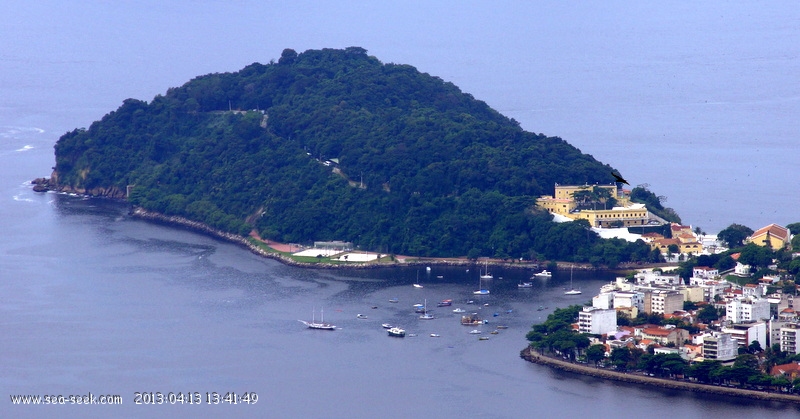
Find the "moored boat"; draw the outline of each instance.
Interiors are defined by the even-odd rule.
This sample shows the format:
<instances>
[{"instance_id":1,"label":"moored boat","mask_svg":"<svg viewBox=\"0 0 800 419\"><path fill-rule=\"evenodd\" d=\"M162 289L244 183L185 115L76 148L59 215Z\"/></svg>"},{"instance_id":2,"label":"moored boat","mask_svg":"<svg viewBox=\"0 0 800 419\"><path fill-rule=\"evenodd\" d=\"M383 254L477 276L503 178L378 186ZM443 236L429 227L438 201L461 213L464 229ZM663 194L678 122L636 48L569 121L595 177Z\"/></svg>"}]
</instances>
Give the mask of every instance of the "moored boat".
<instances>
[{"instance_id":1,"label":"moored boat","mask_svg":"<svg viewBox=\"0 0 800 419\"><path fill-rule=\"evenodd\" d=\"M312 321L308 322L303 320L297 320L304 324L310 329L325 330L335 330L337 326L324 322L324 313L321 309L321 319L319 323L315 319L315 310L312 310Z\"/></svg>"},{"instance_id":2,"label":"moored boat","mask_svg":"<svg viewBox=\"0 0 800 419\"><path fill-rule=\"evenodd\" d=\"M530 282L522 282L518 284L518 288L532 288L533 286L534 285Z\"/></svg>"},{"instance_id":3,"label":"moored boat","mask_svg":"<svg viewBox=\"0 0 800 419\"><path fill-rule=\"evenodd\" d=\"M461 320L461 324L464 325L476 325L485 324L486 322L480 318L477 314L478 313L473 313L470 315L466 315L462 316Z\"/></svg>"},{"instance_id":4,"label":"moored boat","mask_svg":"<svg viewBox=\"0 0 800 419\"><path fill-rule=\"evenodd\" d=\"M427 300L425 300L425 304L423 310L423 314L419 316L419 318L425 320L429 320L434 319L434 316L431 314L427 312Z\"/></svg>"},{"instance_id":5,"label":"moored boat","mask_svg":"<svg viewBox=\"0 0 800 419\"><path fill-rule=\"evenodd\" d=\"M451 306L452 304L452 299L447 299L442 301L437 304L438 307L442 307Z\"/></svg>"},{"instance_id":6,"label":"moored boat","mask_svg":"<svg viewBox=\"0 0 800 419\"><path fill-rule=\"evenodd\" d=\"M534 277L543 278L547 278L552 277L552 273L550 271L544 270L543 271L538 273L534 274Z\"/></svg>"},{"instance_id":7,"label":"moored boat","mask_svg":"<svg viewBox=\"0 0 800 419\"><path fill-rule=\"evenodd\" d=\"M406 333L405 330L398 327L393 327L387 330L388 334L388 335L394 337L405 337Z\"/></svg>"},{"instance_id":8,"label":"moored boat","mask_svg":"<svg viewBox=\"0 0 800 419\"><path fill-rule=\"evenodd\" d=\"M454 314L455 313L464 313L467 311L462 308L457 308L452 310Z\"/></svg>"}]
</instances>

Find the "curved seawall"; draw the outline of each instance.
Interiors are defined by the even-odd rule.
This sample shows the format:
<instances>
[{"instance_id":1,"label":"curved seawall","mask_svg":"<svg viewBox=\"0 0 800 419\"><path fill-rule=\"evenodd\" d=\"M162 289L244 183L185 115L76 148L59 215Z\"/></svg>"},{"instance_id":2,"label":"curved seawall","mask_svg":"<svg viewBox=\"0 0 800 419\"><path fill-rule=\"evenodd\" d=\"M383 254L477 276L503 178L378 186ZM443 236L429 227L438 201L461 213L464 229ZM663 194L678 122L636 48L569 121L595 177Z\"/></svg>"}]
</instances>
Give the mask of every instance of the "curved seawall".
<instances>
[{"instance_id":1,"label":"curved seawall","mask_svg":"<svg viewBox=\"0 0 800 419\"><path fill-rule=\"evenodd\" d=\"M529 347L521 350L520 357L530 362L560 370L606 379L651 386L665 389L684 390L733 397L743 397L751 399L789 403L800 405L800 396L781 393L776 393L710 385L645 376L619 372L607 369L597 368L584 364L578 364L547 356L539 355Z\"/></svg>"}]
</instances>

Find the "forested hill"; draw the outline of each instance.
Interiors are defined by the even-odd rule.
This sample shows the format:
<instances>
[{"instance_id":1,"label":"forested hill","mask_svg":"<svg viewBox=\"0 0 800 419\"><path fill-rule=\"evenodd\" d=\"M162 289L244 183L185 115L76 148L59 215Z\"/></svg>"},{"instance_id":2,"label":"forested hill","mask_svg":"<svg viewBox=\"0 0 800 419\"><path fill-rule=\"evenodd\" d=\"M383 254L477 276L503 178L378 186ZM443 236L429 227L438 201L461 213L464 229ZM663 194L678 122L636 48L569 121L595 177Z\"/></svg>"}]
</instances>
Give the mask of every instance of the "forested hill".
<instances>
[{"instance_id":1,"label":"forested hill","mask_svg":"<svg viewBox=\"0 0 800 419\"><path fill-rule=\"evenodd\" d=\"M244 235L254 228L264 237L280 241L307 243L314 240L348 240L364 248L399 254L443 256L552 256L547 247L565 246L565 252L596 244L596 237L585 233L584 226L562 227L551 225L549 215L532 210L537 195L553 193L553 184L611 183L611 169L560 139L523 131L515 121L504 116L452 84L403 64L384 64L358 46L345 49L310 50L300 54L287 48L277 63L252 64L237 72L203 75L148 102L130 99L89 127L64 134L55 145L56 167L51 181L63 188L98 194L122 194L129 186L131 202L147 209L200 221L217 228ZM556 229L576 229L574 239L563 233L569 243L555 243L547 237Z\"/></svg>"}]
</instances>

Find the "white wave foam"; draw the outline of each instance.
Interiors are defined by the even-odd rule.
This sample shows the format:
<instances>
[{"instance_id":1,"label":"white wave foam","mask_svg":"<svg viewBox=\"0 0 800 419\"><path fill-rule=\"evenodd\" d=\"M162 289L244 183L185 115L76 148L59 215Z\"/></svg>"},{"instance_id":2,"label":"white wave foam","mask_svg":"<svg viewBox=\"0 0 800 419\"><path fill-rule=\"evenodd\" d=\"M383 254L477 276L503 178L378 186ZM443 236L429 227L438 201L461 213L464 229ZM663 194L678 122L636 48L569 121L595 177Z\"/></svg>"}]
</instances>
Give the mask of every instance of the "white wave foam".
<instances>
[{"instance_id":1,"label":"white wave foam","mask_svg":"<svg viewBox=\"0 0 800 419\"><path fill-rule=\"evenodd\" d=\"M37 134L41 134L45 133L45 130L37 127L29 127L7 126L0 126L0 138L13 138L22 135L30 134L32 133Z\"/></svg>"},{"instance_id":2,"label":"white wave foam","mask_svg":"<svg viewBox=\"0 0 800 419\"><path fill-rule=\"evenodd\" d=\"M34 146L30 145L25 145L25 146L19 149L15 150L17 152L21 152L29 150L34 148Z\"/></svg>"},{"instance_id":3,"label":"white wave foam","mask_svg":"<svg viewBox=\"0 0 800 419\"><path fill-rule=\"evenodd\" d=\"M29 198L24 198L19 195L14 195L13 198L15 201L22 202L33 202L33 199Z\"/></svg>"}]
</instances>

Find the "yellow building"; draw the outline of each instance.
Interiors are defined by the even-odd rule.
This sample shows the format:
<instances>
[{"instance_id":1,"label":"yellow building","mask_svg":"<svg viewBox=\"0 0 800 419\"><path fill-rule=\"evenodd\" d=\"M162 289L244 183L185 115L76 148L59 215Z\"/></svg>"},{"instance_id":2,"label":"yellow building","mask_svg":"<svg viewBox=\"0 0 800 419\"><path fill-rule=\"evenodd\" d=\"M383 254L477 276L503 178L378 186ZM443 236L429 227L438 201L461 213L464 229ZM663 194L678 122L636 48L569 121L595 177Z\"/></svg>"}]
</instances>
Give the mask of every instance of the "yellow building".
<instances>
[{"instance_id":1,"label":"yellow building","mask_svg":"<svg viewBox=\"0 0 800 419\"><path fill-rule=\"evenodd\" d=\"M703 248L702 244L696 241L690 242L684 242L678 239L673 238L669 239L666 238L656 239L649 243L652 249L658 249L663 254L669 254L669 246L675 244L678 248L678 254L697 255L702 254Z\"/></svg>"},{"instance_id":2,"label":"yellow building","mask_svg":"<svg viewBox=\"0 0 800 419\"><path fill-rule=\"evenodd\" d=\"M644 204L632 204L627 207L615 207L610 210L582 210L573 214L573 219L586 219L592 227L597 227L607 228L616 226L623 227L646 225L649 220L648 212Z\"/></svg>"},{"instance_id":3,"label":"yellow building","mask_svg":"<svg viewBox=\"0 0 800 419\"><path fill-rule=\"evenodd\" d=\"M748 243L753 243L760 246L767 246L772 249L782 249L790 243L790 235L789 230L776 224L771 224L758 230L745 240Z\"/></svg>"},{"instance_id":4,"label":"yellow building","mask_svg":"<svg viewBox=\"0 0 800 419\"><path fill-rule=\"evenodd\" d=\"M565 216L574 220L585 219L594 227L630 226L643 225L648 222L648 212L643 204L631 204L629 198L623 193L619 193L615 184L605 185L563 185L555 184L555 196L543 196L537 199L537 206L551 213ZM611 209L596 209L576 211L579 204L574 197L575 193L586 191L592 191L595 187L604 189L609 192L609 196L617 200L617 206Z\"/></svg>"}]
</instances>

